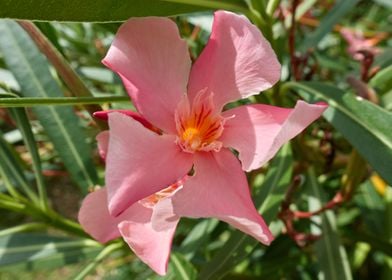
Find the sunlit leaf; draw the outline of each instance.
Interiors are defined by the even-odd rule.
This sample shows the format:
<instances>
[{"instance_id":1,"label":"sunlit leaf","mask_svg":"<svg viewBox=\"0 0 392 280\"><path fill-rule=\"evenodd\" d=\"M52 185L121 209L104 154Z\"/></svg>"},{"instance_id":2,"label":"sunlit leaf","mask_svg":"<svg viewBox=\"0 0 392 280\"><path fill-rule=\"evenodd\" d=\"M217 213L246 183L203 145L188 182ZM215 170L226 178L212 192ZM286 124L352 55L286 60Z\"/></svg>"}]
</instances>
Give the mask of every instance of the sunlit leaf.
<instances>
[{"instance_id":1,"label":"sunlit leaf","mask_svg":"<svg viewBox=\"0 0 392 280\"><path fill-rule=\"evenodd\" d=\"M92 240L71 239L62 237L58 237L45 234L25 234L19 233L6 236L0 237L0 270L21 268L31 270L42 268L58 267L67 264L78 262L84 260L97 254L102 249L100 245Z\"/></svg>"}]
</instances>

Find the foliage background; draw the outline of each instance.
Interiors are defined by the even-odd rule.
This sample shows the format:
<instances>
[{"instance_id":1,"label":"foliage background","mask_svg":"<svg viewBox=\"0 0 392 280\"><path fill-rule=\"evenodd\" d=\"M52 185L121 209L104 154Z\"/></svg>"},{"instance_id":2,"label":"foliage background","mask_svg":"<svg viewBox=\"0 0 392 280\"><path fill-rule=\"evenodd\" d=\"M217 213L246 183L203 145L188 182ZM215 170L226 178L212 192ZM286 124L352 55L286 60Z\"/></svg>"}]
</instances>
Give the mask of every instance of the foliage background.
<instances>
[{"instance_id":1,"label":"foliage background","mask_svg":"<svg viewBox=\"0 0 392 280\"><path fill-rule=\"evenodd\" d=\"M281 82L272 89L241 103L258 102L290 107L300 98L310 101L326 101L331 106L321 119L284 147L268 165L248 175L256 205L277 237L270 247L264 247L251 238L218 221L182 219L174 241L167 279L392 279L392 94L392 22L390 1L328 0L281 1L277 0L223 0L111 1L107 0L65 1L46 0L26 1L1 0L0 27L0 279L9 279L159 279L145 265L138 260L120 239L103 246L88 237L75 221L80 202L88 191L103 183L104 166L97 153L94 137L107 124L92 119L89 114L101 108L133 108L118 77L100 64L121 22L132 16L170 16L177 24L183 37L187 39L192 57L196 58L208 40L213 10L225 9L244 14L261 29L276 51L283 66ZM359 34L359 40L353 45L368 44L361 60L356 60L347 51L349 44L341 35L342 27ZM304 217L293 219L293 215Z\"/></svg>"}]
</instances>

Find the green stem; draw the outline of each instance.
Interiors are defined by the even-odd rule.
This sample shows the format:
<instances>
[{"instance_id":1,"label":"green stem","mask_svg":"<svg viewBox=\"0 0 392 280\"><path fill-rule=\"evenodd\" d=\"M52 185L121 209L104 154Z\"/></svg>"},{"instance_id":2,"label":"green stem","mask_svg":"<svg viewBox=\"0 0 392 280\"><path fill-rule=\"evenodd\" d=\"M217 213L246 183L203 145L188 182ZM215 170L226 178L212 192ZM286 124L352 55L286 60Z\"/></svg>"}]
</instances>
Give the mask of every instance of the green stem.
<instances>
[{"instance_id":1,"label":"green stem","mask_svg":"<svg viewBox=\"0 0 392 280\"><path fill-rule=\"evenodd\" d=\"M9 107L31 107L36 106L55 105L59 106L64 105L72 105L93 104L97 104L117 102L130 102L129 97L123 96L107 96L103 97L69 97L47 98L0 98L0 108Z\"/></svg>"},{"instance_id":2,"label":"green stem","mask_svg":"<svg viewBox=\"0 0 392 280\"><path fill-rule=\"evenodd\" d=\"M73 221L67 219L55 212L51 209L47 209L44 211L40 208L28 201L22 197L19 197L17 201L15 200L12 201L8 200L0 200L0 208L6 209L29 216L33 217L34 219L38 220L47 225L56 228L60 229L72 234L83 237L88 237L88 234L86 234L79 224Z\"/></svg>"},{"instance_id":3,"label":"green stem","mask_svg":"<svg viewBox=\"0 0 392 280\"><path fill-rule=\"evenodd\" d=\"M25 224L9 228L0 231L0 237L16 233L22 232L39 230L44 228L47 226L43 223L28 223L26 224Z\"/></svg>"},{"instance_id":4,"label":"green stem","mask_svg":"<svg viewBox=\"0 0 392 280\"><path fill-rule=\"evenodd\" d=\"M11 210L15 212L24 212L26 208L25 205L19 203L14 201L6 201L0 200L0 208Z\"/></svg>"}]
</instances>

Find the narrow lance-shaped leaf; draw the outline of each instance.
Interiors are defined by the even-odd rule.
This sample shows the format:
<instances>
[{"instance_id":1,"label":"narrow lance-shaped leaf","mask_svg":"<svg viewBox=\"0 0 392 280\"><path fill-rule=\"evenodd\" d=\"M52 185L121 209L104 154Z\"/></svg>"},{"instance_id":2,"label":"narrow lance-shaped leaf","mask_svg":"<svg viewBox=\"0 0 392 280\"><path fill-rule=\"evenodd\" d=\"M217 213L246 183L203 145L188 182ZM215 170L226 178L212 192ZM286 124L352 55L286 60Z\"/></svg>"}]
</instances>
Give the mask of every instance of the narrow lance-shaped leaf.
<instances>
[{"instance_id":1,"label":"narrow lance-shaped leaf","mask_svg":"<svg viewBox=\"0 0 392 280\"><path fill-rule=\"evenodd\" d=\"M36 183L39 195L40 205L43 209L48 208L47 201L46 188L43 177L42 172L41 166L41 162L36 145L35 139L25 110L24 108L12 108L8 111L10 111L18 125L18 127L22 134L27 147L32 159L33 170L35 174Z\"/></svg>"},{"instance_id":2,"label":"narrow lance-shaped leaf","mask_svg":"<svg viewBox=\"0 0 392 280\"><path fill-rule=\"evenodd\" d=\"M346 93L340 89L334 86L317 82L304 82L298 83L294 82L290 82L285 85L286 88L292 88L300 90L300 94L308 101L315 99L327 101L330 107L325 111L323 115L358 151L369 163L388 183L392 185L392 131L391 127L392 119L392 114L380 107L361 98L357 97L350 93Z\"/></svg>"},{"instance_id":3,"label":"narrow lance-shaped leaf","mask_svg":"<svg viewBox=\"0 0 392 280\"><path fill-rule=\"evenodd\" d=\"M103 248L97 242L85 239L73 239L53 236L45 234L35 234L17 233L6 236L0 237L0 266L2 270L8 269L13 270L19 268L32 270L37 269L57 267L87 259L97 254Z\"/></svg>"},{"instance_id":4,"label":"narrow lance-shaped leaf","mask_svg":"<svg viewBox=\"0 0 392 280\"><path fill-rule=\"evenodd\" d=\"M197 271L196 270L190 262L184 258L185 257L178 253L172 253L170 259L170 263L169 272L171 272L177 277L180 279L185 280L192 280L196 279L197 275Z\"/></svg>"},{"instance_id":5,"label":"narrow lance-shaped leaf","mask_svg":"<svg viewBox=\"0 0 392 280\"><path fill-rule=\"evenodd\" d=\"M30 200L38 203L38 198L29 185L26 177L24 173L24 168L23 163L18 154L14 151L12 146L8 144L4 138L3 134L0 131L0 177L2 177L3 181L5 187L12 196L18 196L19 190L20 188L28 196Z\"/></svg>"},{"instance_id":6,"label":"narrow lance-shaped leaf","mask_svg":"<svg viewBox=\"0 0 392 280\"><path fill-rule=\"evenodd\" d=\"M219 222L218 220L214 219L208 219L200 221L195 227L194 226L181 244L179 251L185 255L183 256L187 259L193 258L197 251L202 245L207 243L209 239L211 232L215 229Z\"/></svg>"},{"instance_id":7,"label":"narrow lance-shaped leaf","mask_svg":"<svg viewBox=\"0 0 392 280\"><path fill-rule=\"evenodd\" d=\"M255 204L267 224L270 224L276 217L283 199L285 195L286 189L290 182L292 173L292 154L289 144L286 144L280 151L271 163L264 182L261 187L261 191L255 198ZM216 254L211 261L206 264L200 272L199 279L219 279L229 272L245 258L249 255L249 247L255 248L257 245L261 246L256 240L238 231L234 231L226 243Z\"/></svg>"},{"instance_id":8,"label":"narrow lance-shaped leaf","mask_svg":"<svg viewBox=\"0 0 392 280\"><path fill-rule=\"evenodd\" d=\"M88 88L59 51L53 45L38 28L32 22L26 21L18 21L19 25L26 31L39 49L46 57L50 62L71 92L74 96L83 97L91 97L93 96L91 92ZM93 112L100 111L103 109L98 105L84 105L85 109L93 116ZM94 120L97 125L103 130L108 129L107 123L101 120Z\"/></svg>"},{"instance_id":9,"label":"narrow lance-shaped leaf","mask_svg":"<svg viewBox=\"0 0 392 280\"><path fill-rule=\"evenodd\" d=\"M353 199L357 206L360 210L364 221L364 225L366 229L370 232L375 235L383 235L385 232L385 225L384 221L385 215L385 204L383 201L382 197L378 194L370 180L368 180L360 185L357 193Z\"/></svg>"},{"instance_id":10,"label":"narrow lance-shaped leaf","mask_svg":"<svg viewBox=\"0 0 392 280\"><path fill-rule=\"evenodd\" d=\"M122 1L88 0L81 1L77 0L47 0L21 1L3 0L1 4L0 17L19 19L39 20L50 21L54 20L59 21L81 21L106 22L123 21L135 16L169 16L200 11L216 9L221 9L246 12L244 0L218 0L214 1L204 0L193 1L175 0L144 0Z\"/></svg>"},{"instance_id":11,"label":"narrow lance-shaped leaf","mask_svg":"<svg viewBox=\"0 0 392 280\"><path fill-rule=\"evenodd\" d=\"M58 85L50 73L47 62L39 52L34 44L24 31L15 22L8 20L0 20L0 50L4 56L5 62L16 78L21 87L21 92L24 96L31 97L62 97L62 92ZM34 108L34 112L37 116L69 172L76 183L85 191L90 187L97 183L97 175L92 162L90 146L86 142L86 135L80 126L77 125L78 121L71 107L63 107L59 108L51 106L45 107Z\"/></svg>"},{"instance_id":12,"label":"narrow lance-shaped leaf","mask_svg":"<svg viewBox=\"0 0 392 280\"><path fill-rule=\"evenodd\" d=\"M338 235L335 215L332 210L328 210L320 215L312 218L312 219L317 225L311 225L311 232L314 234L322 234L321 238L315 243L317 259L317 264L319 268L318 279L324 279L337 280L352 279L350 268L346 252L340 241L339 235ZM312 168L308 171L306 184L310 194L308 199L309 203L309 211L316 211L321 208L325 200L325 195L319 184Z\"/></svg>"}]
</instances>

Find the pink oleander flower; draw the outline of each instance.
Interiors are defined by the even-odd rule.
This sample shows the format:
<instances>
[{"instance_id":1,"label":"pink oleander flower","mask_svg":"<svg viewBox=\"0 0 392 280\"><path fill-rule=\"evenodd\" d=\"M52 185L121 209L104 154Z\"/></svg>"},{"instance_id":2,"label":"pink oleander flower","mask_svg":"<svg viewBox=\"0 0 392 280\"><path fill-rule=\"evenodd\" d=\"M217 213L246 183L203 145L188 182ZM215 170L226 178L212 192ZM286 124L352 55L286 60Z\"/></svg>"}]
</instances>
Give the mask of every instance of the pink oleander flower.
<instances>
[{"instance_id":1,"label":"pink oleander flower","mask_svg":"<svg viewBox=\"0 0 392 280\"><path fill-rule=\"evenodd\" d=\"M175 23L166 18L151 17L130 19L121 26L103 62L120 76L138 112L122 111L99 112L96 116L108 119L110 129L97 135L100 153L106 160L106 188L89 194L84 201L79 214L79 220L86 231L99 241L104 242L122 236L134 252L157 273L165 275L173 235L180 217L213 217L226 222L268 246L274 238L253 204L244 170L249 171L260 167L273 157L281 146L299 133L326 110L326 104L308 104L299 100L294 109L289 109L259 104L242 106L224 111L224 105L235 100L246 98L271 87L280 79L280 65L270 45L257 28L244 17L218 10L215 14L211 36L207 45L192 67L186 42L181 39ZM240 160L232 153L230 149L238 151Z\"/></svg>"},{"instance_id":2,"label":"pink oleander flower","mask_svg":"<svg viewBox=\"0 0 392 280\"><path fill-rule=\"evenodd\" d=\"M356 32L347 28L341 28L340 32L343 38L347 41L348 45L347 49L347 53L351 56L356 60L361 60L365 57L360 51L367 51L373 55L378 55L381 51L376 45L383 37L376 37L368 39L364 38L364 37L360 32Z\"/></svg>"}]
</instances>

